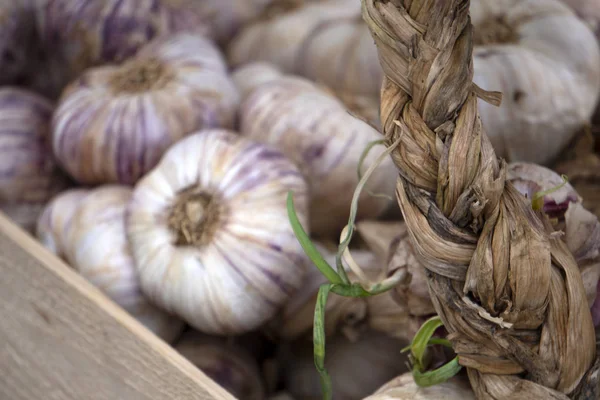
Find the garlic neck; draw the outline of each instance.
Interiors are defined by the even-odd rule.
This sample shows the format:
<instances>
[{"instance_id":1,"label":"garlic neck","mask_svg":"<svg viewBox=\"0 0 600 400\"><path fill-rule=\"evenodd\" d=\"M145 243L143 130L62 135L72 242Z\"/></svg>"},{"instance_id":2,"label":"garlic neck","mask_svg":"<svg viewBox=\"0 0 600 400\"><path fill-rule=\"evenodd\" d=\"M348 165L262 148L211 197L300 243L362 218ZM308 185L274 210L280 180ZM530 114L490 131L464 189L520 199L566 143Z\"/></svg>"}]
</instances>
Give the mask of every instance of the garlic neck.
<instances>
[{"instance_id":1,"label":"garlic neck","mask_svg":"<svg viewBox=\"0 0 600 400\"><path fill-rule=\"evenodd\" d=\"M114 93L120 94L123 93L131 94L160 89L166 86L172 79L172 75L167 67L161 61L152 59L138 60L134 59L122 65L110 79L109 84Z\"/></svg>"},{"instance_id":2,"label":"garlic neck","mask_svg":"<svg viewBox=\"0 0 600 400\"><path fill-rule=\"evenodd\" d=\"M211 240L218 226L221 214L220 202L212 195L200 191L196 188L191 188L185 190L179 194L176 202L172 208L168 223L170 230L176 234L177 238L175 244L179 246L192 246L201 247L207 245Z\"/></svg>"},{"instance_id":3,"label":"garlic neck","mask_svg":"<svg viewBox=\"0 0 600 400\"><path fill-rule=\"evenodd\" d=\"M507 22L504 17L499 16L487 18L484 20L474 28L473 37L474 44L478 46L496 44L506 44L517 43L519 37L513 28Z\"/></svg>"}]
</instances>

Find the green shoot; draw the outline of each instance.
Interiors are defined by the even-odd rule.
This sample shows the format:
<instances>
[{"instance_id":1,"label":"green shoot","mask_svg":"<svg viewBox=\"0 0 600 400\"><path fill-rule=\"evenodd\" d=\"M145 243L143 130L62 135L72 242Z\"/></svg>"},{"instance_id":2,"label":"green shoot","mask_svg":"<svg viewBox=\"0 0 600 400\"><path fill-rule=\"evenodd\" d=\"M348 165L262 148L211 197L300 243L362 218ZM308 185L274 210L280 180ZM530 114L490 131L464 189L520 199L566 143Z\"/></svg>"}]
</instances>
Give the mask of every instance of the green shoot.
<instances>
[{"instance_id":1,"label":"green shoot","mask_svg":"<svg viewBox=\"0 0 600 400\"><path fill-rule=\"evenodd\" d=\"M361 171L366 158L373 147L381 144L385 144L385 140L381 139L382 140L377 140L370 142L362 153L359 159L357 167L357 171L358 179L361 180L363 175ZM384 193L375 193L368 189L365 189L370 196L375 197L384 198L393 201L392 197Z\"/></svg>"}]
</instances>

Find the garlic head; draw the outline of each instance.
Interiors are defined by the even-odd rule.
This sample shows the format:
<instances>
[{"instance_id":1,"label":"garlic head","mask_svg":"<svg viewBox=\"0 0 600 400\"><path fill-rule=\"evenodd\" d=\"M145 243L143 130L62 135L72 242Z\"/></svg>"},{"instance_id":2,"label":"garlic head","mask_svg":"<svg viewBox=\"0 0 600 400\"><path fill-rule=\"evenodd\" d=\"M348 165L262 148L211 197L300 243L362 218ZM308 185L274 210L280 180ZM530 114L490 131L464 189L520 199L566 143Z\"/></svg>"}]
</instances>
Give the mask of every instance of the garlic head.
<instances>
[{"instance_id":1,"label":"garlic head","mask_svg":"<svg viewBox=\"0 0 600 400\"><path fill-rule=\"evenodd\" d=\"M369 396L364 398L364 400L475 400L476 397L467 379L462 376L455 376L444 382L428 387L421 387L417 385L411 373L407 372L393 379L382 386L374 393Z\"/></svg>"},{"instance_id":2,"label":"garlic head","mask_svg":"<svg viewBox=\"0 0 600 400\"><path fill-rule=\"evenodd\" d=\"M304 277L307 259L293 232L287 216L286 201L288 191L293 191L299 219L307 230L307 185L297 168L279 150L240 136L236 132L220 129L199 131L177 142L165 154L158 165L136 184L129 208L127 223L128 235L144 292L156 303L180 316L199 331L210 334L239 334L255 329L272 317L300 286Z\"/></svg>"},{"instance_id":3,"label":"garlic head","mask_svg":"<svg viewBox=\"0 0 600 400\"><path fill-rule=\"evenodd\" d=\"M566 146L576 133L592 117L600 92L600 49L593 33L572 11L558 0L478 0L471 2L470 12L474 28L473 81L484 90L503 92L502 104L498 107L479 100L479 109L483 125L498 156L510 162L521 161L547 165Z\"/></svg>"},{"instance_id":4,"label":"garlic head","mask_svg":"<svg viewBox=\"0 0 600 400\"><path fill-rule=\"evenodd\" d=\"M345 105L330 93L304 78L293 76L286 76L261 85L242 101L240 116L241 133L246 137L276 146L298 165L310 186L311 203L310 208L311 234L317 237L336 237L347 223L353 195L359 181L357 171L360 159L364 151L371 142L382 139L380 133L363 121L350 115ZM395 195L397 171L390 157L386 157L369 179L359 198L357 220L377 217L385 211ZM384 150L376 146L368 153L361 170L363 174ZM373 196L368 192L387 194L389 198Z\"/></svg>"},{"instance_id":5,"label":"garlic head","mask_svg":"<svg viewBox=\"0 0 600 400\"><path fill-rule=\"evenodd\" d=\"M50 121L54 108L49 100L29 90L15 87L0 88L0 209L27 231L33 232L38 217L46 203L54 195L68 186L68 181L53 158L50 148Z\"/></svg>"},{"instance_id":6,"label":"garlic head","mask_svg":"<svg viewBox=\"0 0 600 400\"><path fill-rule=\"evenodd\" d=\"M156 39L141 49L135 56L119 66L105 66L89 69L65 89L52 120L52 142L54 153L66 171L78 182L86 184L117 183L133 184L156 164L166 149L181 138L198 129L234 126L240 94L227 73L227 67L218 48L209 40L197 34L181 33L166 38Z\"/></svg>"}]
</instances>

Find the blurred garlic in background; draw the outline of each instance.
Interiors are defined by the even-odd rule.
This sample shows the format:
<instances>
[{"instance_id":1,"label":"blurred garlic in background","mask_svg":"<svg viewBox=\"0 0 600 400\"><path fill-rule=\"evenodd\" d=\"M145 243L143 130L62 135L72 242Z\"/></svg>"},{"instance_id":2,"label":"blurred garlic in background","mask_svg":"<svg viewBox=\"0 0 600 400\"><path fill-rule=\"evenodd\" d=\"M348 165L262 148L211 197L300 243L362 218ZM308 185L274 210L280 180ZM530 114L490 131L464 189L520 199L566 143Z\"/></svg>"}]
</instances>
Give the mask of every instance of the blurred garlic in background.
<instances>
[{"instance_id":1,"label":"blurred garlic in background","mask_svg":"<svg viewBox=\"0 0 600 400\"><path fill-rule=\"evenodd\" d=\"M15 223L30 233L34 230L39 215L47 202L54 195L68 186L69 182L57 165L52 155L50 144L50 122L53 110L53 106L49 100L35 93L25 89L7 86L0 88L0 211L4 212Z\"/></svg>"},{"instance_id":2,"label":"blurred garlic in background","mask_svg":"<svg viewBox=\"0 0 600 400\"><path fill-rule=\"evenodd\" d=\"M77 189L59 194L49 205L46 211L42 214L38 228L38 234L43 244L63 258L77 272L156 335L167 342L172 342L183 330L184 324L181 320L150 303L141 291L137 272L125 232L125 211L133 190L129 187L118 185L106 185L90 189Z\"/></svg>"},{"instance_id":3,"label":"blurred garlic in background","mask_svg":"<svg viewBox=\"0 0 600 400\"><path fill-rule=\"evenodd\" d=\"M391 380L369 396L364 398L364 400L475 400L476 397L468 381L464 375L455 376L444 382L428 387L422 387L417 385L411 373L407 372Z\"/></svg>"},{"instance_id":4,"label":"blurred garlic in background","mask_svg":"<svg viewBox=\"0 0 600 400\"><path fill-rule=\"evenodd\" d=\"M311 234L315 237L336 237L347 223L353 194L359 181L357 170L362 155L369 144L382 138L380 133L368 124L349 114L346 106L337 98L325 89L306 79L298 76L287 75L278 78L273 76L252 90L247 87L245 91L250 93L243 99L240 114L240 133L249 138L276 146L298 165L309 184L311 200L310 210ZM397 171L390 157L386 157L371 176L359 198L357 220L379 217L393 201L396 184ZM376 146L370 151L363 164L361 172L365 172L383 151L383 146ZM368 191L390 197L373 196Z\"/></svg>"},{"instance_id":5,"label":"blurred garlic in background","mask_svg":"<svg viewBox=\"0 0 600 400\"><path fill-rule=\"evenodd\" d=\"M557 0L473 0L470 7L472 22L474 26L473 81L485 90L503 92L502 104L498 107L479 100L479 108L482 122L497 155L511 162L523 161L547 165L569 142L583 125L589 121L596 107L600 93L600 49L592 31L566 6Z\"/></svg>"},{"instance_id":6,"label":"blurred garlic in background","mask_svg":"<svg viewBox=\"0 0 600 400\"><path fill-rule=\"evenodd\" d=\"M329 373L332 383L333 400L351 400L360 399L372 393L379 387L394 377L408 370L407 364L408 358L401 351L408 343L377 332L368 332L355 341L351 341L341 334L327 339L326 348L325 366ZM312 340L302 338L291 343L282 345L280 356L285 388L295 400L315 400L323 398L319 374L315 367Z\"/></svg>"},{"instance_id":7,"label":"blurred garlic in background","mask_svg":"<svg viewBox=\"0 0 600 400\"><path fill-rule=\"evenodd\" d=\"M227 52L230 63L234 68L252 61L264 61L273 63L287 73L296 74L345 93L378 97L383 75L376 49L369 31L361 16L361 1L341 0L327 0L325 1L305 1L283 2L293 7L282 7L274 13L272 9L267 9L265 15L244 27L232 41Z\"/></svg>"},{"instance_id":8,"label":"blurred garlic in background","mask_svg":"<svg viewBox=\"0 0 600 400\"><path fill-rule=\"evenodd\" d=\"M240 136L236 132L219 129L197 131L173 145L165 154L159 164L136 184L127 217L128 237L141 279L143 290L153 301L183 318L190 325L203 333L224 335L244 333L259 327L272 317L303 284L307 259L293 232L287 216L286 201L288 191L292 191L300 222L309 230L307 185L298 169L277 149Z\"/></svg>"},{"instance_id":9,"label":"blurred garlic in background","mask_svg":"<svg viewBox=\"0 0 600 400\"><path fill-rule=\"evenodd\" d=\"M175 350L183 356L236 398L240 400L263 400L266 395L263 381L258 364L252 356L244 347L239 345L234 338L219 337L206 335L194 330L187 330L174 345Z\"/></svg>"},{"instance_id":10,"label":"blurred garlic in background","mask_svg":"<svg viewBox=\"0 0 600 400\"><path fill-rule=\"evenodd\" d=\"M52 120L52 142L54 152L61 165L74 179L83 184L117 183L133 184L156 164L166 149L178 140L200 128L233 127L239 102L239 94L228 74L227 67L220 52L212 42L197 34L182 33L163 39L156 39L142 48L135 56L119 66L103 66L90 69L65 89Z\"/></svg>"}]
</instances>

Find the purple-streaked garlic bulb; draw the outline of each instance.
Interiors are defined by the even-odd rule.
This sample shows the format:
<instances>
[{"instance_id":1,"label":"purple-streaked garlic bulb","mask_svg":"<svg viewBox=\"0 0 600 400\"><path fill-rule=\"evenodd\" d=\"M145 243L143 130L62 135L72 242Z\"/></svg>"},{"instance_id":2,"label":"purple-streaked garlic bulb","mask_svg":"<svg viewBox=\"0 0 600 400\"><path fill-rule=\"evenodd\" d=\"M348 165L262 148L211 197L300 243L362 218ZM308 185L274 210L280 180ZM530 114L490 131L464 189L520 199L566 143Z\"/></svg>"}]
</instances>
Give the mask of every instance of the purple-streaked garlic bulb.
<instances>
[{"instance_id":1,"label":"purple-streaked garlic bulb","mask_svg":"<svg viewBox=\"0 0 600 400\"><path fill-rule=\"evenodd\" d=\"M308 260L293 232L287 213L286 202L288 192L293 190L296 209L301 222L309 231L307 185L298 168L277 149L241 136L233 131L221 129L207 129L195 133L177 142L165 154L158 165L136 184L128 211L127 226L129 240L139 273L143 290L154 302L180 316L195 329L208 334L241 334L259 327L274 315L302 284Z\"/></svg>"},{"instance_id":2,"label":"purple-streaked garlic bulb","mask_svg":"<svg viewBox=\"0 0 600 400\"><path fill-rule=\"evenodd\" d=\"M464 375L455 376L444 382L432 386L426 387L418 386L415 381L411 372L407 372L386 383L369 396L364 398L364 400L475 400L476 397L468 381Z\"/></svg>"},{"instance_id":3,"label":"purple-streaked garlic bulb","mask_svg":"<svg viewBox=\"0 0 600 400\"><path fill-rule=\"evenodd\" d=\"M409 342L393 338L379 332L368 331L356 341L349 340L344 335L338 335L327 339L326 348L325 365L331 377L333 400L358 400L372 393L395 376L407 371L407 355L400 352ZM300 400L314 400L322 398L322 389L319 375L315 367L312 341L306 337L293 342L283 344L280 353L280 357L284 386L293 398Z\"/></svg>"},{"instance_id":4,"label":"purple-streaked garlic bulb","mask_svg":"<svg viewBox=\"0 0 600 400\"><path fill-rule=\"evenodd\" d=\"M240 116L240 128L242 135L258 141L272 144L280 149L298 165L310 186L311 203L310 208L311 232L315 237L337 237L348 221L352 198L359 181L357 170L362 155L370 143L381 139L381 134L368 124L350 114L344 103L324 88L304 78L288 75L260 84L242 102ZM359 198L357 220L374 218L382 214L395 196L397 170L388 155L370 177ZM374 146L364 161L360 171L364 174L384 150L382 146ZM373 196L372 193L384 194L390 197Z\"/></svg>"},{"instance_id":5,"label":"purple-streaked garlic bulb","mask_svg":"<svg viewBox=\"0 0 600 400\"><path fill-rule=\"evenodd\" d=\"M88 68L109 63L121 63L135 54L143 46L155 38L183 31L194 31L212 38L211 31L201 1L185 0L40 0L37 5L36 20L42 45L48 54L51 62L59 66L62 71L62 87L75 78Z\"/></svg>"},{"instance_id":6,"label":"purple-streaked garlic bulb","mask_svg":"<svg viewBox=\"0 0 600 400\"><path fill-rule=\"evenodd\" d=\"M58 167L51 153L50 141L50 122L54 106L45 98L28 90L14 87L2 87L0 91L0 211L4 212L16 223L31 234L35 226L39 214L48 200L57 193L69 186L66 177Z\"/></svg>"},{"instance_id":7,"label":"purple-streaked garlic bulb","mask_svg":"<svg viewBox=\"0 0 600 400\"><path fill-rule=\"evenodd\" d=\"M555 230L564 232L560 237L566 244L579 266L590 307L594 303L597 293L596 287L600 277L600 223L597 216L585 209L581 203L582 199L572 186L567 182L561 188L543 196L542 210L549 218ZM563 183L562 177L552 170L539 165L528 163L512 163L508 165L507 175L508 179L522 195L531 200L536 193L558 187Z\"/></svg>"},{"instance_id":8,"label":"purple-streaked garlic bulb","mask_svg":"<svg viewBox=\"0 0 600 400\"><path fill-rule=\"evenodd\" d=\"M264 400L266 392L265 387L257 361L252 356L245 347L236 342L225 337L211 336L192 330L187 330L173 346L178 352L236 398L240 400Z\"/></svg>"},{"instance_id":9,"label":"purple-streaked garlic bulb","mask_svg":"<svg viewBox=\"0 0 600 400\"><path fill-rule=\"evenodd\" d=\"M152 304L141 291L137 273L125 230L125 213L132 191L131 187L118 185L105 185L90 189L74 189L61 193L50 202L40 218L37 234L41 242L49 249L61 257L77 272L156 335L169 343L175 340L184 328L183 321Z\"/></svg>"},{"instance_id":10,"label":"purple-streaked garlic bulb","mask_svg":"<svg viewBox=\"0 0 600 400\"><path fill-rule=\"evenodd\" d=\"M178 140L196 130L204 128L233 127L239 101L238 91L228 74L227 67L218 49L212 42L197 34L182 33L165 38L156 39L141 49L135 56L119 66L102 66L88 70L65 90L52 119L52 142L54 153L66 171L78 182L86 184L118 183L133 184L143 175L155 166L166 149Z\"/></svg>"}]
</instances>

